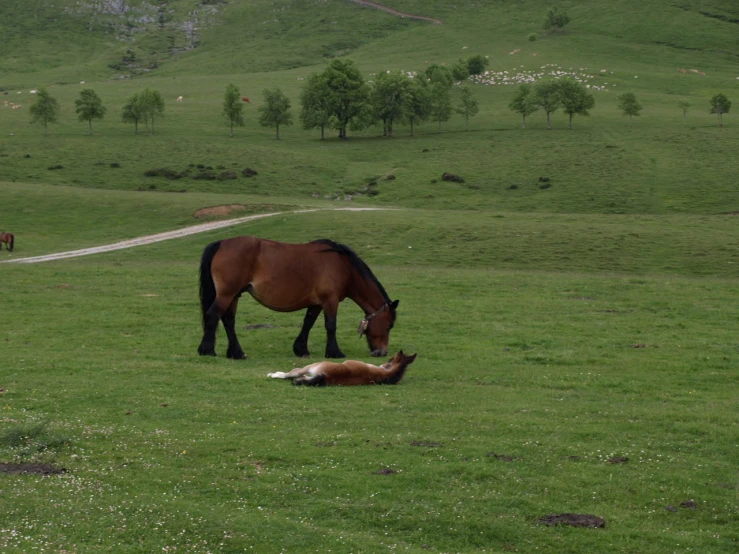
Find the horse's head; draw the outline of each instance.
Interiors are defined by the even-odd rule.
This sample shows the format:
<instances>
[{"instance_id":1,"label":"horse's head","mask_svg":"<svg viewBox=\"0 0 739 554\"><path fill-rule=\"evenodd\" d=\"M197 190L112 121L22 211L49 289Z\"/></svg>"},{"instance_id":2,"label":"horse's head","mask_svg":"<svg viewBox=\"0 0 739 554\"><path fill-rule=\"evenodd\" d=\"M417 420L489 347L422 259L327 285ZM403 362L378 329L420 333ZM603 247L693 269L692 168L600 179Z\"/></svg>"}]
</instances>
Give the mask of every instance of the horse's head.
<instances>
[{"instance_id":1,"label":"horse's head","mask_svg":"<svg viewBox=\"0 0 739 554\"><path fill-rule=\"evenodd\" d=\"M375 357L387 356L389 341L389 334L394 325L396 318L396 311L399 301L397 300L389 304L385 304L381 309L376 312L365 317L360 324L359 331L360 338L364 334L367 339L371 355Z\"/></svg>"}]
</instances>

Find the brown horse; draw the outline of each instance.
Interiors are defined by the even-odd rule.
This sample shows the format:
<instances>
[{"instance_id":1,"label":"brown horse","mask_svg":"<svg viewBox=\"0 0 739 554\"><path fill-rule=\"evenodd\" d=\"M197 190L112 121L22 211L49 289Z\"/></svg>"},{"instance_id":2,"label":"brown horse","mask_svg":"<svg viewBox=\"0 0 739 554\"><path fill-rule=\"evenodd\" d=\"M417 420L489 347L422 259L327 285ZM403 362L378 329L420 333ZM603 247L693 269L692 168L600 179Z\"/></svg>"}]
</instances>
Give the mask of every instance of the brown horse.
<instances>
[{"instance_id":1,"label":"brown horse","mask_svg":"<svg viewBox=\"0 0 739 554\"><path fill-rule=\"evenodd\" d=\"M11 233L2 232L4 233L0 233L0 250L2 250L2 242L6 243L8 250L12 252L14 248L14 235Z\"/></svg>"},{"instance_id":2,"label":"brown horse","mask_svg":"<svg viewBox=\"0 0 739 554\"><path fill-rule=\"evenodd\" d=\"M304 244L289 244L248 236L213 242L204 249L200 266L200 294L204 334L198 350L200 355L215 355L216 330L219 320L223 321L228 340L227 358L246 359L235 332L235 319L239 298L243 292L248 292L258 302L271 310L289 312L307 308L302 328L293 345L293 352L300 357L309 357L308 338L311 328L323 310L327 335L325 357L330 358L345 358L336 340L336 324L338 305L346 296L350 298L366 313L359 326L359 336L366 335L372 356L383 356L387 354L390 331L394 325L399 301L391 301L383 287L366 264L351 248L327 239L319 240Z\"/></svg>"},{"instance_id":3,"label":"brown horse","mask_svg":"<svg viewBox=\"0 0 739 554\"><path fill-rule=\"evenodd\" d=\"M267 377L292 380L294 385L324 386L339 386L396 384L402 379L407 368L416 358L416 354L408 356L402 350L397 353L386 363L378 366L355 360L347 360L342 363L323 361L287 372L279 372L269 373Z\"/></svg>"}]
</instances>

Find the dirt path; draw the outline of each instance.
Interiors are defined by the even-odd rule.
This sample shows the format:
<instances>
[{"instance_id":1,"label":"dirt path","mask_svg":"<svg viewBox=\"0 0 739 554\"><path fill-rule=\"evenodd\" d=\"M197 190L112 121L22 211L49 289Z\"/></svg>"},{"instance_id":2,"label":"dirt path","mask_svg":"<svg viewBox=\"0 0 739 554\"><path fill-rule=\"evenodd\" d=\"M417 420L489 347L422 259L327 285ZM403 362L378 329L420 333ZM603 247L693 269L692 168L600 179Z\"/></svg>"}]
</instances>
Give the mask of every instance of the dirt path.
<instances>
[{"instance_id":1,"label":"dirt path","mask_svg":"<svg viewBox=\"0 0 739 554\"><path fill-rule=\"evenodd\" d=\"M382 4L364 0L347 0L350 2L355 3L360 5L377 9L399 17L428 21L437 24L442 24L442 21L434 18L404 13L400 12Z\"/></svg>"},{"instance_id":2,"label":"dirt path","mask_svg":"<svg viewBox=\"0 0 739 554\"><path fill-rule=\"evenodd\" d=\"M279 212L251 215L238 218L201 224L180 229L126 240L111 244L59 253L0 261L0 263L38 263L83 256L130 248L182 237L190 235L227 227L272 216L307 213L325 210L319 209L306 209L286 212ZM367 211L381 210L385 208L337 208L336 211Z\"/></svg>"}]
</instances>

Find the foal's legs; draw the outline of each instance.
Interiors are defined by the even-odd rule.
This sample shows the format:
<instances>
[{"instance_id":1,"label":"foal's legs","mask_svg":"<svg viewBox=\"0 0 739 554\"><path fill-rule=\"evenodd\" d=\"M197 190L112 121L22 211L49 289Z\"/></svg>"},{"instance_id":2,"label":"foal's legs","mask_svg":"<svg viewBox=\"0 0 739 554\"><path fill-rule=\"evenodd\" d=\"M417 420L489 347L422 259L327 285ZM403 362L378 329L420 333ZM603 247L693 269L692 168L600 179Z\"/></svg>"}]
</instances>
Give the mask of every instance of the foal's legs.
<instances>
[{"instance_id":1,"label":"foal's legs","mask_svg":"<svg viewBox=\"0 0 739 554\"><path fill-rule=\"evenodd\" d=\"M235 320L239 298L235 297L227 309L221 317L228 339L227 358L236 359L246 359L246 356L240 345L235 332Z\"/></svg>"},{"instance_id":2,"label":"foal's legs","mask_svg":"<svg viewBox=\"0 0 739 554\"><path fill-rule=\"evenodd\" d=\"M308 342L308 336L314 324L322 309L322 306L312 306L307 309L302 328L300 333L293 345L294 354L299 357L309 357Z\"/></svg>"}]
</instances>

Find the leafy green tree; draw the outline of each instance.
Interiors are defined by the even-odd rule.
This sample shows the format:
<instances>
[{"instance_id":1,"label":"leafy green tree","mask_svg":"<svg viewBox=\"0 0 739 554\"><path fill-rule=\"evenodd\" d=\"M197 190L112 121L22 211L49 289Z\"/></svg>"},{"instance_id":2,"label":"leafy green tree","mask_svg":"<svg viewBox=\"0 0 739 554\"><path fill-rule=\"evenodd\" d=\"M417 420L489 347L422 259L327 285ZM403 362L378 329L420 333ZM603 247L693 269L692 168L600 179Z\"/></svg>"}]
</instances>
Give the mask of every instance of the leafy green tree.
<instances>
[{"instance_id":1,"label":"leafy green tree","mask_svg":"<svg viewBox=\"0 0 739 554\"><path fill-rule=\"evenodd\" d=\"M340 139L347 139L347 130L351 124L353 129L360 129L364 123L364 117L369 107L369 88L352 60L345 59L336 59L331 61L322 74L329 92L330 109L331 115L335 117Z\"/></svg>"},{"instance_id":2,"label":"leafy green tree","mask_svg":"<svg viewBox=\"0 0 739 554\"><path fill-rule=\"evenodd\" d=\"M143 119L143 117L139 105L139 94L134 94L126 101L122 109L121 116L123 123L133 123L134 125L135 134L138 134L138 125Z\"/></svg>"},{"instance_id":3,"label":"leafy green tree","mask_svg":"<svg viewBox=\"0 0 739 554\"><path fill-rule=\"evenodd\" d=\"M425 121L430 115L432 106L430 85L426 79L420 75L409 81L411 82L404 100L403 118L410 124L410 135L414 137L414 124Z\"/></svg>"},{"instance_id":4,"label":"leafy green tree","mask_svg":"<svg viewBox=\"0 0 739 554\"><path fill-rule=\"evenodd\" d=\"M475 99L469 86L466 86L461 88L461 95L460 104L456 107L456 112L462 115L465 119L467 131L469 129L469 118L475 116L479 111L478 101Z\"/></svg>"},{"instance_id":5,"label":"leafy green tree","mask_svg":"<svg viewBox=\"0 0 739 554\"><path fill-rule=\"evenodd\" d=\"M161 92L147 88L138 94L138 99L137 106L143 120L147 126L151 123L150 131L152 135L155 133L155 121L157 117L163 116L165 107Z\"/></svg>"},{"instance_id":6,"label":"leafy green tree","mask_svg":"<svg viewBox=\"0 0 739 554\"><path fill-rule=\"evenodd\" d=\"M411 85L410 80L406 74L400 71L388 73L387 72L378 74L376 78L370 94L370 99L375 117L383 122L383 136L393 137L393 123L402 117L405 106L404 100L407 96Z\"/></svg>"},{"instance_id":7,"label":"leafy green tree","mask_svg":"<svg viewBox=\"0 0 739 554\"><path fill-rule=\"evenodd\" d=\"M280 125L289 126L293 124L292 116L290 112L291 102L287 96L278 88L264 89L264 104L258 108L260 113L259 122L263 127L270 127L274 126L276 130L276 140L280 139L279 131Z\"/></svg>"},{"instance_id":8,"label":"leafy green tree","mask_svg":"<svg viewBox=\"0 0 739 554\"><path fill-rule=\"evenodd\" d=\"M630 121L633 116L640 116L640 113L643 108L636 98L634 93L629 92L621 94L617 97L619 109L621 110L623 114L629 116Z\"/></svg>"},{"instance_id":9,"label":"leafy green tree","mask_svg":"<svg viewBox=\"0 0 739 554\"><path fill-rule=\"evenodd\" d=\"M44 87L40 87L37 92L35 102L30 106L31 124L39 122L43 124L45 136L48 136L48 124L57 122L60 109L57 100L49 94L48 90Z\"/></svg>"},{"instance_id":10,"label":"leafy green tree","mask_svg":"<svg viewBox=\"0 0 739 554\"><path fill-rule=\"evenodd\" d=\"M432 84L441 84L447 89L451 88L454 83L454 77L451 70L447 66L443 66L438 64L431 64L426 69L424 73Z\"/></svg>"},{"instance_id":11,"label":"leafy green tree","mask_svg":"<svg viewBox=\"0 0 739 554\"><path fill-rule=\"evenodd\" d=\"M710 102L711 106L710 114L711 113L717 114L718 118L718 126L722 126L722 117L724 113L729 113L731 105L731 103L725 95L720 93L711 98Z\"/></svg>"},{"instance_id":12,"label":"leafy green tree","mask_svg":"<svg viewBox=\"0 0 739 554\"><path fill-rule=\"evenodd\" d=\"M243 114L243 105L239 88L232 84L227 85L224 97L223 110L223 114L228 120L230 128L230 136L233 136L234 126L243 127L245 124Z\"/></svg>"},{"instance_id":13,"label":"leafy green tree","mask_svg":"<svg viewBox=\"0 0 739 554\"><path fill-rule=\"evenodd\" d=\"M537 111L540 107L535 98L531 84L522 83L508 106L514 112L521 114L522 118L522 128L526 128L526 117Z\"/></svg>"},{"instance_id":14,"label":"leafy green tree","mask_svg":"<svg viewBox=\"0 0 739 554\"><path fill-rule=\"evenodd\" d=\"M562 31L566 25L570 22L570 19L566 12L560 11L558 7L551 7L548 11L544 21L543 29L549 32Z\"/></svg>"},{"instance_id":15,"label":"leafy green tree","mask_svg":"<svg viewBox=\"0 0 739 554\"><path fill-rule=\"evenodd\" d=\"M458 82L462 82L468 79L470 75L469 69L466 61L461 59L453 65L451 69L452 75L454 80Z\"/></svg>"},{"instance_id":16,"label":"leafy green tree","mask_svg":"<svg viewBox=\"0 0 739 554\"><path fill-rule=\"evenodd\" d=\"M449 88L442 82L431 83L430 116L434 120L438 122L439 130L441 132L441 123L449 120L453 111L450 92Z\"/></svg>"},{"instance_id":17,"label":"leafy green tree","mask_svg":"<svg viewBox=\"0 0 739 554\"><path fill-rule=\"evenodd\" d=\"M546 80L538 82L534 87L534 96L533 101L546 113L547 125L547 129L551 129L551 114L555 112L561 105L561 94L559 85L555 79Z\"/></svg>"},{"instance_id":18,"label":"leafy green tree","mask_svg":"<svg viewBox=\"0 0 739 554\"><path fill-rule=\"evenodd\" d=\"M80 93L79 98L75 100L75 110L78 115L79 121L87 121L89 126L89 134L92 135L92 119L103 119L107 110L102 104L102 101L95 91L91 89L83 89Z\"/></svg>"},{"instance_id":19,"label":"leafy green tree","mask_svg":"<svg viewBox=\"0 0 739 554\"><path fill-rule=\"evenodd\" d=\"M558 83L563 110L569 117L568 128L572 130L572 122L574 115L578 115L589 116L589 110L595 106L595 100L593 95L589 93L585 86L570 78L560 79Z\"/></svg>"},{"instance_id":20,"label":"leafy green tree","mask_svg":"<svg viewBox=\"0 0 739 554\"><path fill-rule=\"evenodd\" d=\"M322 141L325 137L325 128L330 124L331 118L331 103L330 98L331 92L327 85L324 75L314 73L308 79L300 94L301 110L299 118L304 129L320 128Z\"/></svg>"},{"instance_id":21,"label":"leafy green tree","mask_svg":"<svg viewBox=\"0 0 739 554\"><path fill-rule=\"evenodd\" d=\"M684 118L686 117L690 107L691 107L691 103L687 100L683 99L678 101L678 108L682 111Z\"/></svg>"},{"instance_id":22,"label":"leafy green tree","mask_svg":"<svg viewBox=\"0 0 739 554\"><path fill-rule=\"evenodd\" d=\"M467 62L468 73L471 75L479 75L485 72L488 65L489 60L485 57L481 55L476 55L467 59L466 64Z\"/></svg>"}]
</instances>

